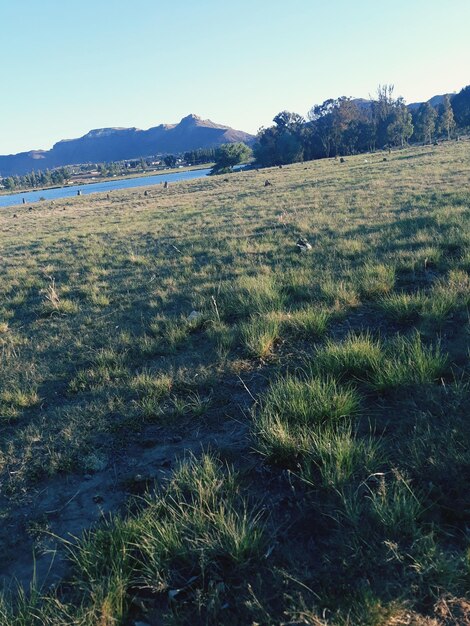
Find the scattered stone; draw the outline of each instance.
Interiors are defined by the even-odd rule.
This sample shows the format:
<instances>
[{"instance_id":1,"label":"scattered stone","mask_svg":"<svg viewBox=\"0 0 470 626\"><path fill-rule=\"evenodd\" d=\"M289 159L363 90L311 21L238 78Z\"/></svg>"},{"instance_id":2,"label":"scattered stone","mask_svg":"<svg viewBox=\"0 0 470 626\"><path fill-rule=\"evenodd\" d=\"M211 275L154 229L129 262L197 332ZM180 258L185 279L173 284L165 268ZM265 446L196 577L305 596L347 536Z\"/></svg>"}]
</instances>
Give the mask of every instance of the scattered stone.
<instances>
[{"instance_id":1,"label":"scattered stone","mask_svg":"<svg viewBox=\"0 0 470 626\"><path fill-rule=\"evenodd\" d=\"M272 186L272 183L268 180L266 180L264 184L265 187Z\"/></svg>"},{"instance_id":2,"label":"scattered stone","mask_svg":"<svg viewBox=\"0 0 470 626\"><path fill-rule=\"evenodd\" d=\"M284 167L281 165L279 165L279 169L282 169Z\"/></svg>"},{"instance_id":3,"label":"scattered stone","mask_svg":"<svg viewBox=\"0 0 470 626\"><path fill-rule=\"evenodd\" d=\"M13 218L17 218L17 214L13 214Z\"/></svg>"},{"instance_id":4,"label":"scattered stone","mask_svg":"<svg viewBox=\"0 0 470 626\"><path fill-rule=\"evenodd\" d=\"M383 158L383 162L387 162L388 159L385 157Z\"/></svg>"},{"instance_id":5,"label":"scattered stone","mask_svg":"<svg viewBox=\"0 0 470 626\"><path fill-rule=\"evenodd\" d=\"M98 494L92 497L93 501L93 502L97 504L100 504L104 502L104 497Z\"/></svg>"},{"instance_id":6,"label":"scattered stone","mask_svg":"<svg viewBox=\"0 0 470 626\"><path fill-rule=\"evenodd\" d=\"M189 314L189 315L187 319L189 323L190 322L193 322L198 320L202 317L202 313L198 311L194 310Z\"/></svg>"},{"instance_id":7,"label":"scattered stone","mask_svg":"<svg viewBox=\"0 0 470 626\"><path fill-rule=\"evenodd\" d=\"M224 177L223 182L229 182L229 179L227 178L225 178Z\"/></svg>"},{"instance_id":8,"label":"scattered stone","mask_svg":"<svg viewBox=\"0 0 470 626\"><path fill-rule=\"evenodd\" d=\"M344 163L345 161L346 160L342 157L340 157L340 163Z\"/></svg>"},{"instance_id":9,"label":"scattered stone","mask_svg":"<svg viewBox=\"0 0 470 626\"><path fill-rule=\"evenodd\" d=\"M300 253L306 253L312 249L312 247L310 243L304 238L299 238L297 242L296 243L297 248Z\"/></svg>"}]
</instances>

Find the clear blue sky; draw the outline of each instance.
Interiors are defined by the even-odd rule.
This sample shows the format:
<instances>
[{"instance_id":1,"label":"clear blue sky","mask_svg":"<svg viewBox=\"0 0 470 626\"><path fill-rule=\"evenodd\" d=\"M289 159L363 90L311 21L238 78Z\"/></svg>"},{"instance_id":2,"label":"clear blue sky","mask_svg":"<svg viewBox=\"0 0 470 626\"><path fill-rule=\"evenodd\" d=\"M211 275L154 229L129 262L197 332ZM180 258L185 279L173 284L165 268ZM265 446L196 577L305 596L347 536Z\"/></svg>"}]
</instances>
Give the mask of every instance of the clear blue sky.
<instances>
[{"instance_id":1,"label":"clear blue sky","mask_svg":"<svg viewBox=\"0 0 470 626\"><path fill-rule=\"evenodd\" d=\"M140 128L175 122L190 112L239 129L256 132L261 125L269 125L274 115L285 108L305 115L311 105L342 95L369 97L380 83L394 83L396 95L403 95L408 102L424 100L438 93L455 91L470 83L470 0L178 0L0 0L0 154L50 147L56 140L84 135L89 129L107 126L136 126Z\"/></svg>"}]
</instances>

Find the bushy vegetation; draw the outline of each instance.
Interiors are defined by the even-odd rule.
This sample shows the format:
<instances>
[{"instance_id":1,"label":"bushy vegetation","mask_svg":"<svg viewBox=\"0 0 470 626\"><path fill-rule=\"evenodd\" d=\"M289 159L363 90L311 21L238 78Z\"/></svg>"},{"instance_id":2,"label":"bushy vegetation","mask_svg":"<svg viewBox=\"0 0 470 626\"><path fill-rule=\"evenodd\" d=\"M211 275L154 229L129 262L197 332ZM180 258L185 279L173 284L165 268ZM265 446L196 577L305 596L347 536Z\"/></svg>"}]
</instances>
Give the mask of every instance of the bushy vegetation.
<instances>
[{"instance_id":1,"label":"bushy vegetation","mask_svg":"<svg viewBox=\"0 0 470 626\"><path fill-rule=\"evenodd\" d=\"M268 174L251 170L172 185L164 192L147 195L138 190L37 203L37 210L4 209L0 215L5 269L0 286L0 450L2 575L0 623L10 626L84 626L285 624L385 626L404 624L443 626L468 623L470 574L468 484L470 479L469 370L470 239L468 190L469 142L461 141L394 151L384 163L382 155L350 156L345 164L333 159L270 169ZM298 238L307 240L312 248L300 253Z\"/></svg>"},{"instance_id":2,"label":"bushy vegetation","mask_svg":"<svg viewBox=\"0 0 470 626\"><path fill-rule=\"evenodd\" d=\"M223 144L217 148L216 148L214 156L215 163L210 173L215 174L227 173L232 171L234 166L248 161L252 155L251 149L245 144L241 142Z\"/></svg>"}]
</instances>

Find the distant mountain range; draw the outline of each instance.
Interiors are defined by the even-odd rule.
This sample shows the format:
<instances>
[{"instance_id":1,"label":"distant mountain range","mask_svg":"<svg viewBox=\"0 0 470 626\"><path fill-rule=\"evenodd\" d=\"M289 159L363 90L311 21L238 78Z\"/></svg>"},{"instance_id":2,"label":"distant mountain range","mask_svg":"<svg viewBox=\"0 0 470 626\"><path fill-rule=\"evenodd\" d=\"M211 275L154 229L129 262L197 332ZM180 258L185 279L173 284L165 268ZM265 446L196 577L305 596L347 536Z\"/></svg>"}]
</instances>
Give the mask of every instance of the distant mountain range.
<instances>
[{"instance_id":1,"label":"distant mountain range","mask_svg":"<svg viewBox=\"0 0 470 626\"><path fill-rule=\"evenodd\" d=\"M82 137L60 141L47 151L37 150L11 155L0 156L0 176L21 175L34 170L44 170L74 164L107 162L131 159L160 154L173 154L201 148L214 147L222 144L240 141L250 143L254 140L254 135L215 123L190 114L177 124L164 124L145 130L134 128L107 128L92 130Z\"/></svg>"}]
</instances>

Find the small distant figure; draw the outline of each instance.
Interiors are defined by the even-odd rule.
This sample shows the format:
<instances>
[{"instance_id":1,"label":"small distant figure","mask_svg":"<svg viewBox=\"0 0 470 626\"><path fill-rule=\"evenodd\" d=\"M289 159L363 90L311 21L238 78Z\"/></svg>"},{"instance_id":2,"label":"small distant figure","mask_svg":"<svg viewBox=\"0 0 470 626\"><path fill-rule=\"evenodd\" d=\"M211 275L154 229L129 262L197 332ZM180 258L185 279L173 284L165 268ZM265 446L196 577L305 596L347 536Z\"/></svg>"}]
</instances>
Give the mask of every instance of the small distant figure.
<instances>
[{"instance_id":1,"label":"small distant figure","mask_svg":"<svg viewBox=\"0 0 470 626\"><path fill-rule=\"evenodd\" d=\"M109 201L110 197L109 192L106 196L106 197Z\"/></svg>"},{"instance_id":2,"label":"small distant figure","mask_svg":"<svg viewBox=\"0 0 470 626\"><path fill-rule=\"evenodd\" d=\"M383 157L383 162L387 162L387 157Z\"/></svg>"},{"instance_id":3,"label":"small distant figure","mask_svg":"<svg viewBox=\"0 0 470 626\"><path fill-rule=\"evenodd\" d=\"M272 183L268 180L266 180L264 184L265 187L272 186Z\"/></svg>"},{"instance_id":4,"label":"small distant figure","mask_svg":"<svg viewBox=\"0 0 470 626\"><path fill-rule=\"evenodd\" d=\"M388 153L391 154L391 147L388 148Z\"/></svg>"},{"instance_id":5,"label":"small distant figure","mask_svg":"<svg viewBox=\"0 0 470 626\"><path fill-rule=\"evenodd\" d=\"M33 207L29 207L28 209L29 211L33 211Z\"/></svg>"},{"instance_id":6,"label":"small distant figure","mask_svg":"<svg viewBox=\"0 0 470 626\"><path fill-rule=\"evenodd\" d=\"M144 196L147 197L148 196L148 192L146 189L144 192Z\"/></svg>"},{"instance_id":7,"label":"small distant figure","mask_svg":"<svg viewBox=\"0 0 470 626\"><path fill-rule=\"evenodd\" d=\"M283 167L281 163L279 166L279 169L282 169Z\"/></svg>"},{"instance_id":8,"label":"small distant figure","mask_svg":"<svg viewBox=\"0 0 470 626\"><path fill-rule=\"evenodd\" d=\"M345 159L342 157L340 157L340 163L345 163Z\"/></svg>"},{"instance_id":9,"label":"small distant figure","mask_svg":"<svg viewBox=\"0 0 470 626\"><path fill-rule=\"evenodd\" d=\"M165 181L163 186L165 190L166 189L168 188L168 183L169 182Z\"/></svg>"},{"instance_id":10,"label":"small distant figure","mask_svg":"<svg viewBox=\"0 0 470 626\"><path fill-rule=\"evenodd\" d=\"M24 206L25 203L25 198L22 198L22 202Z\"/></svg>"},{"instance_id":11,"label":"small distant figure","mask_svg":"<svg viewBox=\"0 0 470 626\"><path fill-rule=\"evenodd\" d=\"M77 192L77 196L81 196L82 194L81 190L78 190Z\"/></svg>"}]
</instances>

